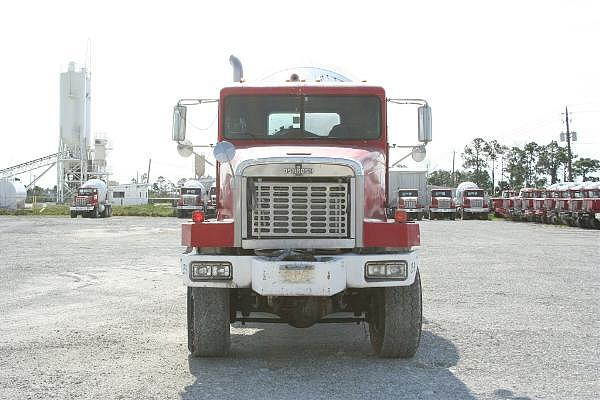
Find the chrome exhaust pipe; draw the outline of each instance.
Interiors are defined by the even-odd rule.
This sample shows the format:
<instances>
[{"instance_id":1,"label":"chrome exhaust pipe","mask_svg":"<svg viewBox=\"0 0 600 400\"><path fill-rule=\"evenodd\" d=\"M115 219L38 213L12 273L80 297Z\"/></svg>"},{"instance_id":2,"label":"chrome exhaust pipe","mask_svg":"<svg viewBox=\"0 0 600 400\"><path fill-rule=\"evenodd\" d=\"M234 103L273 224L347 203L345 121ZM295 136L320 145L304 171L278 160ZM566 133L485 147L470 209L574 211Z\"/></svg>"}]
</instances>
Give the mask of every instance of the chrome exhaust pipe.
<instances>
[{"instance_id":1,"label":"chrome exhaust pipe","mask_svg":"<svg viewBox=\"0 0 600 400\"><path fill-rule=\"evenodd\" d=\"M243 78L243 68L241 62L236 56L232 55L231 55L229 59L229 61L233 68L233 81L236 82L241 82Z\"/></svg>"}]
</instances>

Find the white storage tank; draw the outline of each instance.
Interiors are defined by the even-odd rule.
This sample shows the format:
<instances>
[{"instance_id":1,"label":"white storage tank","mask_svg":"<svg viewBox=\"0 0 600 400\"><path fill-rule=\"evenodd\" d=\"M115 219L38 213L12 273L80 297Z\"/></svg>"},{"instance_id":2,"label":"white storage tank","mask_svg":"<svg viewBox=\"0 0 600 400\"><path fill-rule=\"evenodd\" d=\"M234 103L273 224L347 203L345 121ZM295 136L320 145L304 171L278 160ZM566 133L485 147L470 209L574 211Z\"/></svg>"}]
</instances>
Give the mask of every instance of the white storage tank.
<instances>
[{"instance_id":1,"label":"white storage tank","mask_svg":"<svg viewBox=\"0 0 600 400\"><path fill-rule=\"evenodd\" d=\"M25 208L26 188L22 183L17 181L13 182L5 181L0 181L0 208L16 209Z\"/></svg>"}]
</instances>

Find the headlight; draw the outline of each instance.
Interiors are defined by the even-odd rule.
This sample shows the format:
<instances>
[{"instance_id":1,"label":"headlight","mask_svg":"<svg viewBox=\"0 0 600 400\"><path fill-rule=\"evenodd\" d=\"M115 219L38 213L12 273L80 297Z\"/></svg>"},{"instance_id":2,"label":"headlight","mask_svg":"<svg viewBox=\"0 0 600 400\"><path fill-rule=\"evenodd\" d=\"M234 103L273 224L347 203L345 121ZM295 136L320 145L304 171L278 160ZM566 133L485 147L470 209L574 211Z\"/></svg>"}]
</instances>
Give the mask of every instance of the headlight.
<instances>
[{"instance_id":1,"label":"headlight","mask_svg":"<svg viewBox=\"0 0 600 400\"><path fill-rule=\"evenodd\" d=\"M366 279L379 279L402 280L406 280L408 272L407 263L404 261L373 261L365 263L365 275Z\"/></svg>"},{"instance_id":2,"label":"headlight","mask_svg":"<svg viewBox=\"0 0 600 400\"><path fill-rule=\"evenodd\" d=\"M231 263L227 262L222 262L191 262L190 267L191 276L191 280L228 280L232 278L232 268Z\"/></svg>"}]
</instances>

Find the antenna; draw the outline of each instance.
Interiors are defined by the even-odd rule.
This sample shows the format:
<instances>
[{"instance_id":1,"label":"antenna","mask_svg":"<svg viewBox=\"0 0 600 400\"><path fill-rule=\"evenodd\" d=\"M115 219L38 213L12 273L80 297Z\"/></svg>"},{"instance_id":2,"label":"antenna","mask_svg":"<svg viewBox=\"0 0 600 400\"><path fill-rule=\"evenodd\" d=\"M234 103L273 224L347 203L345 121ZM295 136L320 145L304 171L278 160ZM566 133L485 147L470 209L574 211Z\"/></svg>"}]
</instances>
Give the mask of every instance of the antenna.
<instances>
[{"instance_id":1,"label":"antenna","mask_svg":"<svg viewBox=\"0 0 600 400\"><path fill-rule=\"evenodd\" d=\"M89 74L91 78L92 62L92 44L91 39L89 36L87 39L86 48L85 61L84 61L89 73Z\"/></svg>"}]
</instances>

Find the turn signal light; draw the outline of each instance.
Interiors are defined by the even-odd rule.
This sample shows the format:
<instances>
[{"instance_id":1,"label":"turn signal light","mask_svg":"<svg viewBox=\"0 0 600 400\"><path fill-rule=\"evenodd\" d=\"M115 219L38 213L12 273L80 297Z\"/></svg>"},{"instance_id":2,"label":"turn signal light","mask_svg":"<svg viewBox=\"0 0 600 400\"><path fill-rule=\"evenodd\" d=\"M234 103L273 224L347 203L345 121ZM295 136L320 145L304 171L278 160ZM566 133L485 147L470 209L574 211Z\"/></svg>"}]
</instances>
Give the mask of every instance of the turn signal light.
<instances>
[{"instance_id":1,"label":"turn signal light","mask_svg":"<svg viewBox=\"0 0 600 400\"><path fill-rule=\"evenodd\" d=\"M204 222L205 218L204 212L196 210L197 211L193 211L192 216L192 218L193 222L198 223Z\"/></svg>"},{"instance_id":2,"label":"turn signal light","mask_svg":"<svg viewBox=\"0 0 600 400\"><path fill-rule=\"evenodd\" d=\"M404 211L400 210L396 210L395 213L395 221L399 223L408 221L407 220L407 213Z\"/></svg>"}]
</instances>

